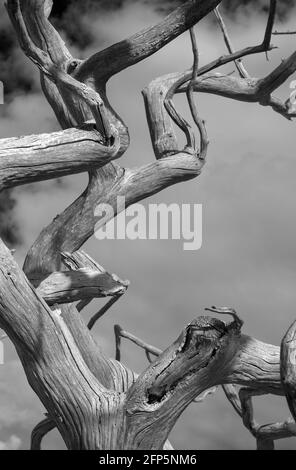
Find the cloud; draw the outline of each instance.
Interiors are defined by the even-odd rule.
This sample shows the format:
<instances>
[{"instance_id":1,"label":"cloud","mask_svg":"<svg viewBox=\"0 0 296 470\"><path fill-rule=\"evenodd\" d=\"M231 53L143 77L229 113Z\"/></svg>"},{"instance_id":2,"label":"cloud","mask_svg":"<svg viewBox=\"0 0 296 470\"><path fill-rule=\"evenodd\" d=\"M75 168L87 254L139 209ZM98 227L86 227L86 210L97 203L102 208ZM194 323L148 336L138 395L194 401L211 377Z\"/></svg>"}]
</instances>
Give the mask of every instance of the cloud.
<instances>
[{"instance_id":1,"label":"cloud","mask_svg":"<svg viewBox=\"0 0 296 470\"><path fill-rule=\"evenodd\" d=\"M22 441L21 440L18 436L12 435L7 442L1 442L0 440L0 451L3 450L18 450L21 446Z\"/></svg>"}]
</instances>

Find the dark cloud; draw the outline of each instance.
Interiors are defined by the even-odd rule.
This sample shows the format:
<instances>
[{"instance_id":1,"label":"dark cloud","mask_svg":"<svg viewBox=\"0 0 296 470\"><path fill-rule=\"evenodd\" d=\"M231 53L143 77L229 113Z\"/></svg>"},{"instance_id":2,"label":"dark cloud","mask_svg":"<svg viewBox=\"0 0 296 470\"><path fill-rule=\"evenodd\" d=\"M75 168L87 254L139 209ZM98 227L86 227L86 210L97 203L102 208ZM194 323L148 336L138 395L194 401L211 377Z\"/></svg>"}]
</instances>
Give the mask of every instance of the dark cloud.
<instances>
[{"instance_id":1,"label":"dark cloud","mask_svg":"<svg viewBox=\"0 0 296 470\"><path fill-rule=\"evenodd\" d=\"M121 8L127 3L126 0L88 0L84 1L78 0L56 0L53 4L51 19L57 28L64 31L71 42L83 49L91 44L95 38L93 32L90 31L83 22L86 16L90 17L98 14L101 12L106 12L115 11ZM98 37L96 33L96 41Z\"/></svg>"},{"instance_id":2,"label":"dark cloud","mask_svg":"<svg viewBox=\"0 0 296 470\"><path fill-rule=\"evenodd\" d=\"M117 8L122 7L126 0L83 0L85 1L77 0L54 0L53 7L51 15L56 18L60 18L68 11L72 8L78 9L84 13L89 12L92 10L98 11L101 10L113 10Z\"/></svg>"}]
</instances>

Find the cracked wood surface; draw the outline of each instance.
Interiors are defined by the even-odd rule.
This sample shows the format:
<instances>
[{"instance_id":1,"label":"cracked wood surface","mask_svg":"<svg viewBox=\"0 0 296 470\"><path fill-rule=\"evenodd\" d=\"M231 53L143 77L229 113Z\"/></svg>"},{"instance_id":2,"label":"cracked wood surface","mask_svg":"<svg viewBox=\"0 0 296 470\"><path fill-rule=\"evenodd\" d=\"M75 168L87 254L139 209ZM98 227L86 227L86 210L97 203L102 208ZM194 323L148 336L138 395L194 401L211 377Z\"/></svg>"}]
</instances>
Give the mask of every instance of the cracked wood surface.
<instances>
[{"instance_id":1,"label":"cracked wood surface","mask_svg":"<svg viewBox=\"0 0 296 470\"><path fill-rule=\"evenodd\" d=\"M81 128L74 128L48 134L43 134L11 138L0 139L0 184L2 190L7 188L38 181L50 179L86 171L92 168L98 168L115 159L121 157L119 141L109 147L103 145L102 136L95 128L94 123L84 124Z\"/></svg>"}]
</instances>

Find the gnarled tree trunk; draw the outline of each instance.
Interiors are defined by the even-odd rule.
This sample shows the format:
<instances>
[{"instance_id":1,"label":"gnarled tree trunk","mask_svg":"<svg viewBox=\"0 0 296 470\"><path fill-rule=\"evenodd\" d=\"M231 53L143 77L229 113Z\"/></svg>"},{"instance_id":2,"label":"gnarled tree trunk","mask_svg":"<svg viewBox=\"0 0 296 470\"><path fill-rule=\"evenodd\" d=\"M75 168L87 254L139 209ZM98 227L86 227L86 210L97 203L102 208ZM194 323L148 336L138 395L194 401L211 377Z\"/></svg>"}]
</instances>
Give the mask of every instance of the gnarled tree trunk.
<instances>
[{"instance_id":1,"label":"gnarled tree trunk","mask_svg":"<svg viewBox=\"0 0 296 470\"><path fill-rule=\"evenodd\" d=\"M95 216L95 207L100 203L109 203L117 211L117 196L125 196L126 205L131 205L174 184L200 176L206 160L208 141L205 126L194 102L194 92L208 93L246 102L255 102L268 106L288 119L295 117L290 101L283 103L271 95L296 69L296 52L283 62L269 75L261 79L251 78L240 60L243 56L269 51L277 1L271 0L267 25L262 44L237 51L233 51L223 20L217 8L221 0L189 0L159 23L82 61L72 57L58 33L49 21L52 4L51 0L7 0L7 9L23 51L40 69L42 89L63 130L55 133L0 140L0 189L70 174L88 171L89 181L86 190L41 233L28 252L23 269L18 266L8 248L0 240L0 324L16 347L29 382L48 412L48 418L40 423L32 432L32 449L40 448L42 437L56 426L69 449L161 449L170 446L167 440L171 430L186 407L200 395L217 385L223 385L227 397L257 440L258 448L272 448L275 439L293 436L296 432L294 420L267 426L259 426L254 422L251 403L252 395L268 393L286 396L295 420L295 369L289 350L295 326L291 327L283 341L282 348L260 342L241 333L242 322L231 308L210 308L213 313L233 315L233 321L226 323L211 317L202 316L191 322L169 348L161 352L117 327L117 346L124 335L145 349L149 358L157 356L139 377L122 364L118 354L116 360L107 358L89 331L94 323L127 289L128 283L109 273L79 249L102 223ZM143 93L150 132L156 161L139 168L123 168L112 161L120 159L130 144L127 126L109 103L105 86L112 76L148 57L190 28L194 62L192 70L160 77L148 84ZM229 53L199 68L197 45L192 27L215 9ZM173 98L176 93L186 93L193 119L200 136L200 145L198 149L193 130L175 108ZM87 326L80 312L93 297L111 296L106 306ZM214 71L217 67L233 61L237 64L238 76L224 76ZM186 146L180 150L174 130L176 124L186 136ZM242 387L239 393L234 385Z\"/></svg>"}]
</instances>

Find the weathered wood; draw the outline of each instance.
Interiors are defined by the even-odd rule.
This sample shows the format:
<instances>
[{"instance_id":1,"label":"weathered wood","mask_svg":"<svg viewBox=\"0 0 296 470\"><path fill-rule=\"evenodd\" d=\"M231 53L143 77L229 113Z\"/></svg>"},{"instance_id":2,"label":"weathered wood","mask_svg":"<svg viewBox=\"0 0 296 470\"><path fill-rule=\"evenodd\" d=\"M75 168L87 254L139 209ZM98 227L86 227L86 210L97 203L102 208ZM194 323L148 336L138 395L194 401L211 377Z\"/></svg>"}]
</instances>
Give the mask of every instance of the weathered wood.
<instances>
[{"instance_id":1,"label":"weathered wood","mask_svg":"<svg viewBox=\"0 0 296 470\"><path fill-rule=\"evenodd\" d=\"M282 383L285 393L289 408L294 419L296 422L296 320L290 327L284 337L281 343L281 377Z\"/></svg>"},{"instance_id":2,"label":"weathered wood","mask_svg":"<svg viewBox=\"0 0 296 470\"><path fill-rule=\"evenodd\" d=\"M38 275L38 274L30 276L30 281L37 290L38 294L46 301L48 305L63 304L79 300L97 298L122 294L126 291L127 285L119 281L118 278L106 273L99 273L94 270L85 268L74 271L69 271L48 273L48 275L44 274Z\"/></svg>"},{"instance_id":3,"label":"weathered wood","mask_svg":"<svg viewBox=\"0 0 296 470\"><path fill-rule=\"evenodd\" d=\"M46 435L56 427L55 422L49 418L47 418L42 421L36 425L31 434L31 450L41 450L41 445L42 441L45 436Z\"/></svg>"},{"instance_id":4,"label":"weathered wood","mask_svg":"<svg viewBox=\"0 0 296 470\"><path fill-rule=\"evenodd\" d=\"M77 345L67 327L59 309L51 310L34 290L14 260L9 250L0 241L0 325L6 332L15 345L30 384L45 406L50 416L54 421L69 448L86 448L88 439L92 448L100 447L93 439L98 439L94 435L94 429L89 432L81 429L89 422L94 424L98 422L100 413L99 408L100 395L105 396L112 394L111 403L116 396L103 387L90 371L83 359ZM90 396L92 400L99 399L94 410L89 400Z\"/></svg>"},{"instance_id":5,"label":"weathered wood","mask_svg":"<svg viewBox=\"0 0 296 470\"><path fill-rule=\"evenodd\" d=\"M30 35L29 30L24 19L21 7L20 0L11 0L8 5L8 12L12 23L18 32L20 44L25 53L39 68L45 76L58 86L60 90L65 90L73 95L76 100L85 103L92 113L96 123L97 129L101 131L107 144L114 140L112 124L110 123L106 114L105 105L99 93L95 90L74 78L62 68L52 60L50 53L40 49L32 39ZM42 14L43 10L38 10Z\"/></svg>"},{"instance_id":6,"label":"weathered wood","mask_svg":"<svg viewBox=\"0 0 296 470\"><path fill-rule=\"evenodd\" d=\"M121 156L120 145L118 140L110 147L104 145L102 137L95 127L95 123L89 123L79 128L74 128L48 134L35 135L4 139L0 139L0 190L32 182L45 180L86 171L90 169L100 167Z\"/></svg>"},{"instance_id":7,"label":"weathered wood","mask_svg":"<svg viewBox=\"0 0 296 470\"><path fill-rule=\"evenodd\" d=\"M162 48L181 34L197 23L221 3L221 0L200 0L198 1L187 1L155 26L149 27L118 43L113 45L106 49L95 54L84 61L79 65L75 71L75 76L80 80L84 81L92 79L94 81L97 79L106 81L113 75L145 59Z\"/></svg>"},{"instance_id":8,"label":"weathered wood","mask_svg":"<svg viewBox=\"0 0 296 470\"><path fill-rule=\"evenodd\" d=\"M36 427L31 446L39 447L43 435L56 425L69 449L161 449L179 416L196 397L213 386L221 384L238 384L255 393L286 394L292 404L295 388L293 372L286 352L290 347L288 340L283 343L281 361L279 348L240 334L241 323L233 314L234 322L227 324L211 317L200 317L187 326L178 339L167 349L139 376L117 361L108 359L94 339L72 302L78 299L90 299L99 293L113 291L108 281L120 284L116 288L127 288L114 274L112 280L102 267L77 249L104 223L95 217L95 209L98 203L109 203L117 211L117 196L126 196L126 207L171 185L199 176L205 161L194 148L179 149L168 109L173 110L173 121L182 127L185 120L179 115L172 101L175 93L187 91L192 113L201 135L203 131L191 91L211 93L243 101L253 101L272 108L290 119L294 116L289 103L282 103L269 95L295 71L296 57L294 53L268 76L260 80L205 74L221 66L248 55L271 50L270 41L275 14L276 0L270 0L269 17L262 44L223 56L198 69L197 44L192 44L195 57L193 71L158 78L144 92L149 128L157 161L139 168L125 169L109 161L124 154L129 145L129 133L126 125L108 101L106 83L111 76L149 56L191 27L221 2L216 0L187 1L157 25L147 29L82 61L74 59L48 19L52 0L8 0L8 9L24 53L40 68L42 88L63 129L80 127L42 137L43 144L34 137L26 138L26 149L20 147L15 139L7 139L0 144L8 146L1 164L11 185L80 171L89 170L89 183L82 195L47 227L43 230L27 255L23 273L8 250L0 241L0 325L14 343L31 386L47 409L49 419ZM275 426L262 431L259 447L271 448L273 436L287 435L292 431ZM249 394L245 391L242 414L245 424L254 432ZM80 142L81 126L93 119L97 125L86 131L97 134L95 139ZM50 303L59 301L68 302L51 310L39 294L38 289ZM189 144L193 137L193 131L186 122L183 129ZM24 272L40 287L36 289L29 283ZM63 262L70 272L60 272ZM231 313L222 309L215 313Z\"/></svg>"},{"instance_id":9,"label":"weathered wood","mask_svg":"<svg viewBox=\"0 0 296 470\"><path fill-rule=\"evenodd\" d=\"M156 449L163 444L172 427L182 412L195 398L206 390L216 385L226 383L233 383L244 385L263 390L267 393L283 394L279 371L279 348L271 345L266 344L240 334L239 329L234 322L227 325L219 320L208 317L201 317L189 324L177 340L152 363L138 378L128 392L127 396L128 428L128 444L136 444L142 448Z\"/></svg>"},{"instance_id":10,"label":"weathered wood","mask_svg":"<svg viewBox=\"0 0 296 470\"><path fill-rule=\"evenodd\" d=\"M15 262L10 251L0 242L0 325L16 345L30 384L40 398L70 449L159 449L163 447L171 429L180 414L196 396L216 384L229 382L242 384L282 394L279 366L279 348L252 341L249 337L241 336L237 323L233 322L227 325L223 322L209 317L201 317L189 324L172 346L162 353L134 382L126 394L105 388L92 374L84 361L71 333L67 327L61 309L50 310L34 290ZM109 361L110 371L117 367L115 362ZM103 409L105 418L100 420ZM79 332L85 334L83 328Z\"/></svg>"}]
</instances>

